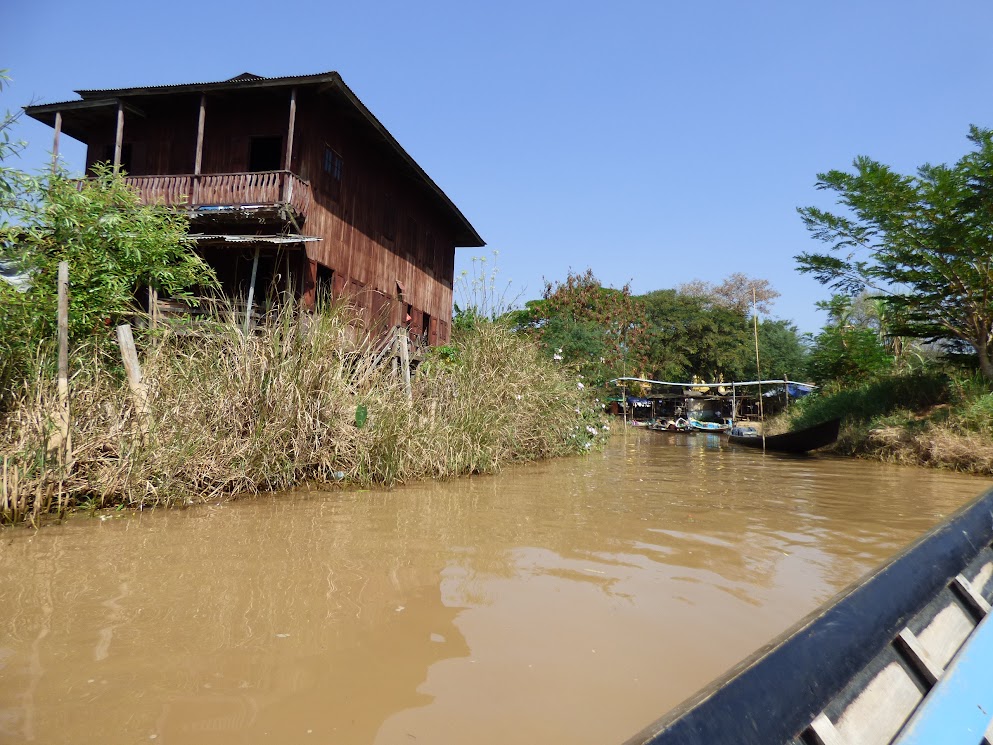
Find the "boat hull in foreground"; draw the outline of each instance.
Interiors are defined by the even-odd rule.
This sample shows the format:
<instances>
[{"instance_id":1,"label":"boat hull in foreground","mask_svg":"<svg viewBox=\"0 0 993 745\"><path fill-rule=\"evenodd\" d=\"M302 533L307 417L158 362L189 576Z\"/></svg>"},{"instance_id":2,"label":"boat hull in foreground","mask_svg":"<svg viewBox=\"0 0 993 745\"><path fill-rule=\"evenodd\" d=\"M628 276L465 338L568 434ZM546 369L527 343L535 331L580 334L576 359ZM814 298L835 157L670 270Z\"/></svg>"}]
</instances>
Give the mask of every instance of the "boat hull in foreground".
<instances>
[{"instance_id":1,"label":"boat hull in foreground","mask_svg":"<svg viewBox=\"0 0 993 745\"><path fill-rule=\"evenodd\" d=\"M993 741L993 557L993 493L991 489L888 563L800 622L797 626L690 700L628 741L627 745L802 745L856 742L866 745L932 745L939 743L970 745Z\"/></svg>"}]
</instances>

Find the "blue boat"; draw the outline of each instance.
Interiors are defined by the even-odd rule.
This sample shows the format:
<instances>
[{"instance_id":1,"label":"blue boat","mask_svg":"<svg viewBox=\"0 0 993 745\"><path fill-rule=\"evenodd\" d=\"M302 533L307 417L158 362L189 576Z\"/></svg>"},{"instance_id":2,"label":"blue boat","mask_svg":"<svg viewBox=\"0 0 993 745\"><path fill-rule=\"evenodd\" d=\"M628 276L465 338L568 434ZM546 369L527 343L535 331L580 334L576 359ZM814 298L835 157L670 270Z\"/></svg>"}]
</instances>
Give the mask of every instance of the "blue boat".
<instances>
[{"instance_id":1,"label":"blue boat","mask_svg":"<svg viewBox=\"0 0 993 745\"><path fill-rule=\"evenodd\" d=\"M727 432L730 428L729 422L721 422L705 421L690 417L688 420L689 428L696 431L701 431L715 433Z\"/></svg>"}]
</instances>

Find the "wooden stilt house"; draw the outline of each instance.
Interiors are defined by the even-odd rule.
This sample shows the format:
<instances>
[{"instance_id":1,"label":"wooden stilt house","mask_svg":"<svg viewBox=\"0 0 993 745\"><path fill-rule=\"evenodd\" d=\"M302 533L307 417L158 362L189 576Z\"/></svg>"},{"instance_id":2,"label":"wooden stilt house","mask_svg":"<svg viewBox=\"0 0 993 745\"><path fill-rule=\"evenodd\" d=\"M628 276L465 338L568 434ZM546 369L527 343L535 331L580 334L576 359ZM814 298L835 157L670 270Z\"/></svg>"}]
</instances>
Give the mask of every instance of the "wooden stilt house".
<instances>
[{"instance_id":1,"label":"wooden stilt house","mask_svg":"<svg viewBox=\"0 0 993 745\"><path fill-rule=\"evenodd\" d=\"M286 293L311 308L321 295L350 297L363 312L372 332L405 324L422 343L439 344L450 339L455 248L486 245L463 214L334 72L294 77L268 78L246 73L226 81L104 90L78 90L80 100L25 107L28 115L55 128L54 153L57 158L61 132L87 145L86 169L101 161L122 169L145 203L161 203L189 211L199 251L216 270L226 296L247 304L246 314L257 314Z\"/></svg>"}]
</instances>

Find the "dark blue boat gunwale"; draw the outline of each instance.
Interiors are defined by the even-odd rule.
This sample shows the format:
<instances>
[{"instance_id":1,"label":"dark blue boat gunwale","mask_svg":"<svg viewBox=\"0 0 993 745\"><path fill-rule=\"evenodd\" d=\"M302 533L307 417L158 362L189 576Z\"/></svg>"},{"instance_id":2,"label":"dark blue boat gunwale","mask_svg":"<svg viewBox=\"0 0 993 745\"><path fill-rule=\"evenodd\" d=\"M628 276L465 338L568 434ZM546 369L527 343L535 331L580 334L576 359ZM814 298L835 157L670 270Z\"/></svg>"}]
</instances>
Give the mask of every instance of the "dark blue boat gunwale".
<instances>
[{"instance_id":1,"label":"dark blue boat gunwale","mask_svg":"<svg viewBox=\"0 0 993 745\"><path fill-rule=\"evenodd\" d=\"M918 540L888 563L837 596L682 705L626 741L625 745L708 745L733 742L748 745L794 742L835 697L894 640L898 633L993 541L993 488Z\"/></svg>"}]
</instances>

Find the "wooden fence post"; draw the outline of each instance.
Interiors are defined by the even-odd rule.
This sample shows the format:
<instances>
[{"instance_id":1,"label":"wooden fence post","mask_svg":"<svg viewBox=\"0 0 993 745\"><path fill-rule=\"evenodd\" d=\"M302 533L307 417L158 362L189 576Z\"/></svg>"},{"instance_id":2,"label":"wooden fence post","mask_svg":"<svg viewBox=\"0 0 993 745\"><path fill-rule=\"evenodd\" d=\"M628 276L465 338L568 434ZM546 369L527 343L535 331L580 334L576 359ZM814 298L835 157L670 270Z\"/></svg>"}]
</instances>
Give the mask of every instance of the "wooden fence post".
<instances>
[{"instance_id":1,"label":"wooden fence post","mask_svg":"<svg viewBox=\"0 0 993 745\"><path fill-rule=\"evenodd\" d=\"M147 432L150 416L147 386L143 381L141 370L130 324L122 324L117 327L117 336L129 384L134 400L136 410L142 422L143 427Z\"/></svg>"}]
</instances>

